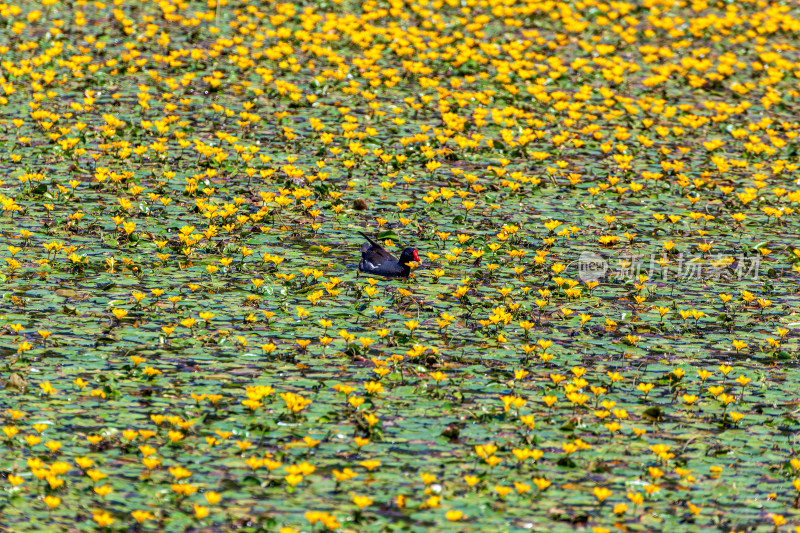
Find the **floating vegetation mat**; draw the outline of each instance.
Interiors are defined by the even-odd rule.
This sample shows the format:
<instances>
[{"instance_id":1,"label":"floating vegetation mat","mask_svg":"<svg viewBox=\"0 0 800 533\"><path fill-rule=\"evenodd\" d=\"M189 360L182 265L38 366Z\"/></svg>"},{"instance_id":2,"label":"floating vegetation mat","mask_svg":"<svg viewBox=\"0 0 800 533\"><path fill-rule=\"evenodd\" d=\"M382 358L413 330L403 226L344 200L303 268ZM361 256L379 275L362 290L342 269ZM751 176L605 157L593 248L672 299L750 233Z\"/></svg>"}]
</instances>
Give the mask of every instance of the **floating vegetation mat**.
<instances>
[{"instance_id":1,"label":"floating vegetation mat","mask_svg":"<svg viewBox=\"0 0 800 533\"><path fill-rule=\"evenodd\" d=\"M0 5L0 387L0 531L542 531L788 531L800 524L800 371L797 367L800 275L800 118L800 9L797 2L428 0L281 2L266 1L14 0ZM407 246L420 254L407 280L356 275L363 240L362 231L397 256Z\"/></svg>"}]
</instances>

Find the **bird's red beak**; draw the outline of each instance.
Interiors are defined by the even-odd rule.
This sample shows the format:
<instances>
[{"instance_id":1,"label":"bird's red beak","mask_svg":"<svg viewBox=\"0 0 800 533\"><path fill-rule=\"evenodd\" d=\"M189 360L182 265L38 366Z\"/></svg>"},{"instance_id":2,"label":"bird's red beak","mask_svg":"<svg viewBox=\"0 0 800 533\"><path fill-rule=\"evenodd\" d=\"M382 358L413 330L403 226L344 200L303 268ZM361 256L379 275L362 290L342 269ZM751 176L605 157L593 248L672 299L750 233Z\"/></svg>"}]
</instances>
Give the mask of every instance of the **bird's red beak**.
<instances>
[{"instance_id":1,"label":"bird's red beak","mask_svg":"<svg viewBox=\"0 0 800 533\"><path fill-rule=\"evenodd\" d=\"M414 250L413 253L414 260L418 263L421 263L417 250Z\"/></svg>"}]
</instances>

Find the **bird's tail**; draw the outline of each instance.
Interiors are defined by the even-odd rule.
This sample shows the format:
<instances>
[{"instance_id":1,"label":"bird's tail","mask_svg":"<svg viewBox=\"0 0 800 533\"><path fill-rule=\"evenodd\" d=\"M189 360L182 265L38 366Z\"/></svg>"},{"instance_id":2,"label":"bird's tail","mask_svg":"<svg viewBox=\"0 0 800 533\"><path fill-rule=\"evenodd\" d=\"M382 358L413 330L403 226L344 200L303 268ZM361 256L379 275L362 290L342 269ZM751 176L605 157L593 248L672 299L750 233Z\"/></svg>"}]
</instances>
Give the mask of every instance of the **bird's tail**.
<instances>
[{"instance_id":1,"label":"bird's tail","mask_svg":"<svg viewBox=\"0 0 800 533\"><path fill-rule=\"evenodd\" d=\"M380 247L381 246L364 233L360 231L358 233L364 237L371 245Z\"/></svg>"}]
</instances>

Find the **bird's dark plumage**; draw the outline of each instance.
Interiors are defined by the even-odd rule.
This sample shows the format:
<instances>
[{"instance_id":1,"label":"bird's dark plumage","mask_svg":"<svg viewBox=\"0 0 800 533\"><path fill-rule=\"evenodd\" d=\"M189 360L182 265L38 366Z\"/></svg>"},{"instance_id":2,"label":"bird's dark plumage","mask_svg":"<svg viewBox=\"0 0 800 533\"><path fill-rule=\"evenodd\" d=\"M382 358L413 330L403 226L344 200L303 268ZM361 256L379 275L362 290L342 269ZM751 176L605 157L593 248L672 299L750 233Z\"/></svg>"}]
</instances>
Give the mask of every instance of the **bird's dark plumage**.
<instances>
[{"instance_id":1,"label":"bird's dark plumage","mask_svg":"<svg viewBox=\"0 0 800 533\"><path fill-rule=\"evenodd\" d=\"M364 273L386 277L409 277L411 268L408 263L415 262L420 262L418 251L410 247L405 248L398 259L369 237L363 233L359 232L368 242L363 244L361 249L362 255L358 267L359 271Z\"/></svg>"}]
</instances>

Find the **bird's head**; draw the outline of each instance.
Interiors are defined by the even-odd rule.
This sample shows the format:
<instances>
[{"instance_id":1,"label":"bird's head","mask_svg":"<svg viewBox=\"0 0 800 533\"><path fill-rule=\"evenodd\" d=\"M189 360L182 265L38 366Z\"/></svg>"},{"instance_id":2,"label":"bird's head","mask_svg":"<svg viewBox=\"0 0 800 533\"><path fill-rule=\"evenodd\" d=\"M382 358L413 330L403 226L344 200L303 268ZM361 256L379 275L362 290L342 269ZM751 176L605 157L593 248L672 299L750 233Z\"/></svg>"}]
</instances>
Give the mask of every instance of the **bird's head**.
<instances>
[{"instance_id":1,"label":"bird's head","mask_svg":"<svg viewBox=\"0 0 800 533\"><path fill-rule=\"evenodd\" d=\"M399 262L402 264L407 264L413 261L420 263L420 259L417 250L410 247L406 247L402 252L400 256Z\"/></svg>"}]
</instances>

